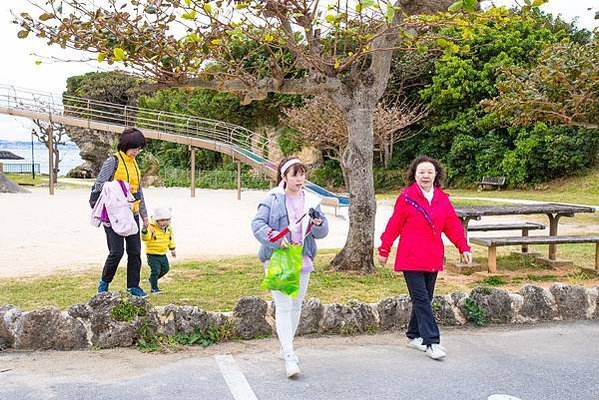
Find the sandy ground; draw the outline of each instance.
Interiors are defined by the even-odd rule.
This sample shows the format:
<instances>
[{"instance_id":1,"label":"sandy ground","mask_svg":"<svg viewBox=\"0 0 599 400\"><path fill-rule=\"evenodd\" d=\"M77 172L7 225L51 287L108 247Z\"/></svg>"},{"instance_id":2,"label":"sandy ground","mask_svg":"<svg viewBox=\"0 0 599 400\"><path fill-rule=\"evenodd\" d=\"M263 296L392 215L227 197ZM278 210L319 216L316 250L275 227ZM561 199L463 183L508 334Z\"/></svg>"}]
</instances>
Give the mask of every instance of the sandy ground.
<instances>
[{"instance_id":1,"label":"sandy ground","mask_svg":"<svg viewBox=\"0 0 599 400\"><path fill-rule=\"evenodd\" d=\"M56 190L54 196L49 195L47 189L37 188L26 194L0 194L0 219L4 228L0 230L0 277L36 275L54 272L60 269L77 269L102 266L107 253L106 241L103 229L92 226L89 221L91 212L88 203L89 189L70 189ZM177 246L178 261L236 255L256 254L258 243L251 233L250 224L258 203L266 194L262 191L243 191L241 200L237 200L236 191L226 190L196 190L196 198L191 198L189 189L175 188L149 188L144 190L149 212L156 206L168 206L173 208L173 224ZM320 248L338 248L343 246L348 230L347 210L341 210L337 218L333 209L326 206L324 210L330 220L331 228L329 237L319 241ZM378 225L384 224L390 215L391 206L382 206Z\"/></svg>"},{"instance_id":2,"label":"sandy ground","mask_svg":"<svg viewBox=\"0 0 599 400\"><path fill-rule=\"evenodd\" d=\"M90 223L90 209L88 205L89 188L75 189L57 189L54 196L49 196L47 188L36 188L25 194L0 194L0 220L2 224L0 231L0 278L48 274L60 270L76 270L101 267L107 254L106 239L102 228L93 227ZM173 208L173 223L177 244L177 261L202 259L236 255L256 254L258 245L249 228L258 203L265 195L265 191L242 191L242 200L237 200L236 191L226 190L196 190L196 198L191 198L189 189L179 188L149 188L144 191L149 212L156 206L168 206ZM349 224L346 209L341 209L338 216L334 216L334 208L323 207L330 222L330 234L319 242L319 248L341 248L345 242ZM375 239L376 244L391 214L393 203L380 201L377 207ZM560 233L565 233L577 227L560 224ZM498 218L486 218L483 222L488 223ZM524 216L505 219L515 221ZM534 234L548 234L538 231Z\"/></svg>"}]
</instances>

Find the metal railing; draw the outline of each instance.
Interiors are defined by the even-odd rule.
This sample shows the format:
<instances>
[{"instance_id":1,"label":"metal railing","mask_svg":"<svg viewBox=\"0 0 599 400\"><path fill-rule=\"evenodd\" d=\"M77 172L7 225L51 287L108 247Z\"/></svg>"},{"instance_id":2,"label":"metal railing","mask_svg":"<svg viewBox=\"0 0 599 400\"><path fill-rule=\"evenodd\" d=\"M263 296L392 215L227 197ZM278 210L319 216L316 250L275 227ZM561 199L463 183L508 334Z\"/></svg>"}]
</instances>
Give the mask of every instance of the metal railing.
<instances>
[{"instance_id":1,"label":"metal railing","mask_svg":"<svg viewBox=\"0 0 599 400\"><path fill-rule=\"evenodd\" d=\"M36 174L40 174L40 164L38 163L33 164L29 163L0 163L0 172L9 173L15 173L19 174L32 173L32 168Z\"/></svg>"},{"instance_id":2,"label":"metal railing","mask_svg":"<svg viewBox=\"0 0 599 400\"><path fill-rule=\"evenodd\" d=\"M276 176L276 164L257 154L253 149L252 142L257 134L243 127L226 122L118 104L62 94L62 95L5 85L0 85L0 113L49 120L73 126L118 133L125 127L134 126L143 129L149 138L168 141L221 152L230 155L243 162L256 167L272 177ZM337 206L341 204L339 199L343 200L343 206L349 204L349 199L341 198L313 184L307 184L308 189L316 192L326 200L330 200ZM261 136L261 148L270 147L270 139Z\"/></svg>"},{"instance_id":3,"label":"metal railing","mask_svg":"<svg viewBox=\"0 0 599 400\"><path fill-rule=\"evenodd\" d=\"M4 85L0 85L0 107L4 107L9 110L17 110L53 116L65 116L82 120L105 123L125 127L135 126L141 129L150 129L163 133L206 140L234 146L253 153L252 146L252 138L257 134L243 127L221 121L137 107L106 102L85 98L66 95L59 95L51 93ZM269 138L261 138L262 146L269 146Z\"/></svg>"}]
</instances>

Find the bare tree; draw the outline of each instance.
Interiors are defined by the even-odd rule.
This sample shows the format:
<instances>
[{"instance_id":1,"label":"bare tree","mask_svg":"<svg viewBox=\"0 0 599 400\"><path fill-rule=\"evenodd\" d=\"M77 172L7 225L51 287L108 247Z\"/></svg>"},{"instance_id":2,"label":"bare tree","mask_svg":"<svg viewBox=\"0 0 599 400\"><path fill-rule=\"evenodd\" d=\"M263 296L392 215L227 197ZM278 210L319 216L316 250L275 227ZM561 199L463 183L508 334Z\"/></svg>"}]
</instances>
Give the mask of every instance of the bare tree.
<instances>
[{"instance_id":1,"label":"bare tree","mask_svg":"<svg viewBox=\"0 0 599 400\"><path fill-rule=\"evenodd\" d=\"M327 153L327 156L331 159L339 161L343 173L346 190L349 190L346 172L341 159L343 153L348 144L348 130L346 121L343 114L333 102L326 95L318 95L301 107L282 110L287 118L283 122L287 125L297 130L301 136L302 142L314 147Z\"/></svg>"},{"instance_id":2,"label":"bare tree","mask_svg":"<svg viewBox=\"0 0 599 400\"><path fill-rule=\"evenodd\" d=\"M348 179L342 160L342 156L348 144L348 126L343 114L327 96L319 95L310 100L303 107L283 110L286 117L285 123L301 133L302 141L326 152L330 158L340 162L346 187L349 192ZM424 118L429 114L430 110L420 103L412 102L403 97L399 94L396 99L401 99L392 103L388 100L383 100L377 104L373 117L374 150L380 152L383 163L387 168L393 155L394 145L400 142L414 137L419 131L408 132L406 128Z\"/></svg>"},{"instance_id":3,"label":"bare tree","mask_svg":"<svg viewBox=\"0 0 599 400\"><path fill-rule=\"evenodd\" d=\"M405 98L403 98L392 103L385 101L380 102L374 112L374 130L373 128L375 147L375 151L379 150L384 167L388 167L389 163L393 156L394 146L398 143L409 139L417 135L420 131L410 131L405 129L425 118L430 113L430 109L420 103L412 102Z\"/></svg>"},{"instance_id":4,"label":"bare tree","mask_svg":"<svg viewBox=\"0 0 599 400\"><path fill-rule=\"evenodd\" d=\"M66 132L64 125L52 122L47 122L35 119L33 121L37 128L32 128L32 134L37 137L38 141L43 144L48 148L49 144L49 134L52 133L52 151L54 160L53 161L53 169L54 183L57 179L59 170L59 164L61 160L59 145L66 145L69 139Z\"/></svg>"}]
</instances>

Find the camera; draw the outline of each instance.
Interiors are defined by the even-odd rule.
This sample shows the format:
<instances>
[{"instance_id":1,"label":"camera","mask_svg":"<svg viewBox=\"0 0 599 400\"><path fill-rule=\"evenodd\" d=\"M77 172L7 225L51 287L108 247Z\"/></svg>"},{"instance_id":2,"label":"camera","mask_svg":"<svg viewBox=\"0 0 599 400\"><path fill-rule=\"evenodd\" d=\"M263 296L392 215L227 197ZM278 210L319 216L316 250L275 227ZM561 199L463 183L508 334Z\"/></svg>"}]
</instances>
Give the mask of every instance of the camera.
<instances>
[{"instance_id":1,"label":"camera","mask_svg":"<svg viewBox=\"0 0 599 400\"><path fill-rule=\"evenodd\" d=\"M317 209L311 208L310 208L308 212L308 216L309 215L311 219L322 219L322 217L321 213L316 210Z\"/></svg>"}]
</instances>

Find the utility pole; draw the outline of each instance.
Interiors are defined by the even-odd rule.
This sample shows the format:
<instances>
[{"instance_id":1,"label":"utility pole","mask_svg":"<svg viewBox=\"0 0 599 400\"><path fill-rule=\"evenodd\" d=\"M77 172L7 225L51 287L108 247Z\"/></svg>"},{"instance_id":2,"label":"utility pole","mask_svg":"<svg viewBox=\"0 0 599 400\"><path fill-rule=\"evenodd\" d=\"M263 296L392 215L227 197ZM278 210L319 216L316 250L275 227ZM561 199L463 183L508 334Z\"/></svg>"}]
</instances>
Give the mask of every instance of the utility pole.
<instances>
[{"instance_id":1,"label":"utility pole","mask_svg":"<svg viewBox=\"0 0 599 400\"><path fill-rule=\"evenodd\" d=\"M49 161L49 194L54 196L54 164L53 160L54 156L53 141L53 126L51 121L50 121L47 132L48 134L48 139Z\"/></svg>"},{"instance_id":2,"label":"utility pole","mask_svg":"<svg viewBox=\"0 0 599 400\"><path fill-rule=\"evenodd\" d=\"M32 178L34 182L35 180L35 165L34 146L34 139L35 129L32 129L31 136L31 158Z\"/></svg>"}]
</instances>

